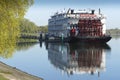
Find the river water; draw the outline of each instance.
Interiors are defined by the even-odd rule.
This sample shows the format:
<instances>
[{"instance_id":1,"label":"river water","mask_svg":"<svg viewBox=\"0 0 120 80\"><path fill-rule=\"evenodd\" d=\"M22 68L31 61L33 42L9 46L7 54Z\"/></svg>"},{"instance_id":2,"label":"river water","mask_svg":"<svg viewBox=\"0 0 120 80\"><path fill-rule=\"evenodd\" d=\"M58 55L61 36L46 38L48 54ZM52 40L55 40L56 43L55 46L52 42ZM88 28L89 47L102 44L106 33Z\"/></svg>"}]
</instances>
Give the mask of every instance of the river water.
<instances>
[{"instance_id":1,"label":"river water","mask_svg":"<svg viewBox=\"0 0 120 80\"><path fill-rule=\"evenodd\" d=\"M0 61L1 61L9 65L17 68L28 73L42 78L45 80L111 80L115 79L119 80L120 78L119 74L120 68L120 62L119 64L120 58L120 38L114 37L116 38L112 38L107 44L88 44L78 43L74 44L62 43L49 43L49 44L42 42L44 43L30 43L18 44L15 51L13 53L11 57L7 58L0 57Z\"/></svg>"}]
</instances>

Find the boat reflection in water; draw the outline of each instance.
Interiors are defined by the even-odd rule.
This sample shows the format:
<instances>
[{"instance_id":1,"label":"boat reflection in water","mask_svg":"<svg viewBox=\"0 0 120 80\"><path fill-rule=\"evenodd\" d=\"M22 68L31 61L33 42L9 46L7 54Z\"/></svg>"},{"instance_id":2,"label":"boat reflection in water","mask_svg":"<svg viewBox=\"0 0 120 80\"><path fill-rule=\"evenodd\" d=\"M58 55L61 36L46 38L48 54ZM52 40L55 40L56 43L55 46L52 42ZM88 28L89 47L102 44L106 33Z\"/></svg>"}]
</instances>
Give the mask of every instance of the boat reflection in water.
<instances>
[{"instance_id":1,"label":"boat reflection in water","mask_svg":"<svg viewBox=\"0 0 120 80\"><path fill-rule=\"evenodd\" d=\"M78 43L74 44L64 43L65 44L55 43L49 43L48 48L48 57L51 63L52 64L57 68L58 68L64 72L70 75L75 74L93 74L97 73L99 77L99 73L103 71L105 71L106 63L105 59L107 58L105 58L106 54L105 51L107 50L111 50L109 46L106 44L82 44Z\"/></svg>"}]
</instances>

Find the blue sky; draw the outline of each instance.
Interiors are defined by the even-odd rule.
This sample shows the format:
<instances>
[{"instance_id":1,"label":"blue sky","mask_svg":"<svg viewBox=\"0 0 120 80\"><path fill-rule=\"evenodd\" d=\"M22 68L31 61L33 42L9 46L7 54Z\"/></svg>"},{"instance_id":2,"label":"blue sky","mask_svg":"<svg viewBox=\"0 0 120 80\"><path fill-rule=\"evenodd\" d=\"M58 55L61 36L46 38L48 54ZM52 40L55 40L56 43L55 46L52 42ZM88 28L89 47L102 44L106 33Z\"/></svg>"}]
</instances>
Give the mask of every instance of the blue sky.
<instances>
[{"instance_id":1,"label":"blue sky","mask_svg":"<svg viewBox=\"0 0 120 80\"><path fill-rule=\"evenodd\" d=\"M26 12L25 18L29 19L29 20L34 22L35 24L39 26L46 25L48 24L48 20L52 14L53 15L56 11L60 11L65 9L63 8L67 9L69 8L78 9L87 9L89 8L97 10L100 8L101 8L101 12L106 15L107 19L107 26L108 30L110 28L120 28L120 20L119 22L120 16L120 0L35 0L35 1L34 5L29 8L27 14Z\"/></svg>"},{"instance_id":2,"label":"blue sky","mask_svg":"<svg viewBox=\"0 0 120 80\"><path fill-rule=\"evenodd\" d=\"M66 4L64 5L69 4L74 4L79 5L83 4L84 5L89 4L87 5L91 5L95 4L93 5L98 4L96 5L101 4L119 4L120 1L118 0L35 0L35 2L39 5L38 3L42 3L44 5L62 5Z\"/></svg>"}]
</instances>

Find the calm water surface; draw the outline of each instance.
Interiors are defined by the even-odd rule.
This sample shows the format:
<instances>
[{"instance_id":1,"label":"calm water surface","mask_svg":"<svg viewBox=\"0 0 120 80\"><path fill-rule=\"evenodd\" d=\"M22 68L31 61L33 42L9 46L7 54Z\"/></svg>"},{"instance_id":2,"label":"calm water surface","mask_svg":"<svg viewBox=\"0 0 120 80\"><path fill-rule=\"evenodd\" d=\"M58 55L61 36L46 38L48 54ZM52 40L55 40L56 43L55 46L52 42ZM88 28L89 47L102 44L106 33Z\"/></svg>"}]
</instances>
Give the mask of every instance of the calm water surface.
<instances>
[{"instance_id":1,"label":"calm water surface","mask_svg":"<svg viewBox=\"0 0 120 80\"><path fill-rule=\"evenodd\" d=\"M120 80L119 72L120 70L120 62L119 64L120 58L120 38L114 38L106 44L82 44L78 43L76 44L72 44L64 43L66 44L54 43L47 44L45 43L39 43L33 44L35 43L29 43L19 44L16 49L16 50L12 55L12 57L5 59L7 58L0 57L0 61L17 68L23 71L27 72L36 76L41 77L45 80L111 80L115 79Z\"/></svg>"}]
</instances>

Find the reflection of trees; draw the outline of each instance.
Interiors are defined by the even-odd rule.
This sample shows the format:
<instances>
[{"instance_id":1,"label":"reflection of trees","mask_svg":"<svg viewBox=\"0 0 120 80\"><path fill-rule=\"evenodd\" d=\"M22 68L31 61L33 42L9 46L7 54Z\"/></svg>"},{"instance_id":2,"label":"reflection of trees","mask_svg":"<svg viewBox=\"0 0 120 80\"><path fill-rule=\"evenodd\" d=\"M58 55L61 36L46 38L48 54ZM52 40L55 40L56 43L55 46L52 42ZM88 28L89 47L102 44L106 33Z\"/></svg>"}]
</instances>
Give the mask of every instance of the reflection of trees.
<instances>
[{"instance_id":1,"label":"reflection of trees","mask_svg":"<svg viewBox=\"0 0 120 80\"><path fill-rule=\"evenodd\" d=\"M7 40L5 45L4 43L3 45L2 42L0 42L0 45L1 43L2 45L1 44L0 47L0 56L4 58L8 58L12 57L12 56L15 50L16 52L16 50L19 51L23 50L21 51L26 50L27 50L34 46L34 45L38 43L27 43L29 42L25 43L17 43L17 46L16 43L12 40Z\"/></svg>"},{"instance_id":2,"label":"reflection of trees","mask_svg":"<svg viewBox=\"0 0 120 80\"><path fill-rule=\"evenodd\" d=\"M32 42L27 42L25 43L18 43L16 47L17 52L18 51L22 51L20 50L24 51L22 50L27 50L31 48L32 47L38 43Z\"/></svg>"},{"instance_id":3,"label":"reflection of trees","mask_svg":"<svg viewBox=\"0 0 120 80\"><path fill-rule=\"evenodd\" d=\"M0 41L0 56L4 58L8 58L12 57L13 52L15 51L15 45L16 47L15 42L15 40L11 40L10 39L6 40L4 41L6 42Z\"/></svg>"},{"instance_id":4,"label":"reflection of trees","mask_svg":"<svg viewBox=\"0 0 120 80\"><path fill-rule=\"evenodd\" d=\"M55 67L60 69L69 74L79 74L86 73L93 74L97 72L99 73L99 72L104 70L105 68L105 51L103 50L110 50L110 47L106 44L95 44L97 45L89 44L78 44L80 43L74 44L62 44L62 45L60 44L50 43L48 47L48 57L50 61Z\"/></svg>"}]
</instances>

